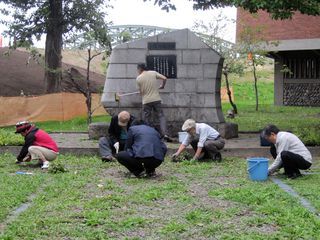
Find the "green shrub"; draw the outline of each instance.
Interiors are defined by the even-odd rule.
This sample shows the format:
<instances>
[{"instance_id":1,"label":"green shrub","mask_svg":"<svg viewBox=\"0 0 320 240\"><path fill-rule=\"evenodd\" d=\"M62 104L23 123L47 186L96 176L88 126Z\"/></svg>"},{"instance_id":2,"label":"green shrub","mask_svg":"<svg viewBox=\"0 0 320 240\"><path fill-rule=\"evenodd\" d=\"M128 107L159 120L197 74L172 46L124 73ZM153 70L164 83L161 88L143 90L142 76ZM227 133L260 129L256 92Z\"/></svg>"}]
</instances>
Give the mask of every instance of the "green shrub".
<instances>
[{"instance_id":1,"label":"green shrub","mask_svg":"<svg viewBox=\"0 0 320 240\"><path fill-rule=\"evenodd\" d=\"M0 146L15 145L22 145L24 143L24 139L23 138L20 134L15 134L11 129L5 128L7 129L0 129Z\"/></svg>"},{"instance_id":2,"label":"green shrub","mask_svg":"<svg viewBox=\"0 0 320 240\"><path fill-rule=\"evenodd\" d=\"M320 126L315 126L317 127L303 128L295 128L294 130L294 134L298 136L304 144L305 144L309 146L320 146Z\"/></svg>"},{"instance_id":3,"label":"green shrub","mask_svg":"<svg viewBox=\"0 0 320 240\"><path fill-rule=\"evenodd\" d=\"M67 170L64 165L58 162L53 162L52 164L51 162L50 168L49 166L48 172L54 174L68 172L68 168Z\"/></svg>"}]
</instances>

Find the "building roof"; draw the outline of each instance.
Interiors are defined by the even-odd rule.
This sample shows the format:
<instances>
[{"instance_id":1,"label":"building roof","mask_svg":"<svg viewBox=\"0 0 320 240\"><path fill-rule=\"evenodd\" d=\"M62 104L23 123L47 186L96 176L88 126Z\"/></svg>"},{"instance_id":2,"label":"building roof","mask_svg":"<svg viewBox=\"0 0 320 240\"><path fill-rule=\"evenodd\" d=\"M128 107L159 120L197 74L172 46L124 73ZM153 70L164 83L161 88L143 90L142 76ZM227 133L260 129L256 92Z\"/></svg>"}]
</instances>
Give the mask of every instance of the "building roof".
<instances>
[{"instance_id":1,"label":"building roof","mask_svg":"<svg viewBox=\"0 0 320 240\"><path fill-rule=\"evenodd\" d=\"M268 51L288 51L307 50L320 50L320 38L316 38L318 39L305 39L285 40L281 40L277 42L275 43L277 44L269 44L265 46L265 49Z\"/></svg>"}]
</instances>

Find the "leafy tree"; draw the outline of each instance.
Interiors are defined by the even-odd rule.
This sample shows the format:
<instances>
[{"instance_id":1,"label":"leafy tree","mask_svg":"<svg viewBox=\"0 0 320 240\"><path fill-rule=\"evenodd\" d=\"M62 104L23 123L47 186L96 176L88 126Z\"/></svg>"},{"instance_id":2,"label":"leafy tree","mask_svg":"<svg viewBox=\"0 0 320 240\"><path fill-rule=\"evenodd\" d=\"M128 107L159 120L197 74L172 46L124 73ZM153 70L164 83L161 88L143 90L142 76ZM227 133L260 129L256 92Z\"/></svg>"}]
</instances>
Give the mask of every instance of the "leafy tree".
<instances>
[{"instance_id":1,"label":"leafy tree","mask_svg":"<svg viewBox=\"0 0 320 240\"><path fill-rule=\"evenodd\" d=\"M237 7L241 7L250 12L255 13L259 10L264 10L271 14L272 18L277 19L284 19L291 18L295 11L299 11L303 14L312 15L320 15L320 4L319 0L298 1L296 0L253 0L249 1L237 0L184 0L187 1L193 1L193 9L199 9L204 10L208 9L224 7L232 6ZM171 9L175 10L175 6L171 2L171 0L153 0L155 5L159 5L163 9L167 11ZM145 0L143 1L149 1Z\"/></svg>"},{"instance_id":2,"label":"leafy tree","mask_svg":"<svg viewBox=\"0 0 320 240\"><path fill-rule=\"evenodd\" d=\"M132 36L130 32L129 31L125 31L119 34L121 35L119 37L121 38L121 42L124 43L132 40Z\"/></svg>"},{"instance_id":3,"label":"leafy tree","mask_svg":"<svg viewBox=\"0 0 320 240\"><path fill-rule=\"evenodd\" d=\"M60 91L61 73L61 59L62 61L61 51L63 43L63 37L74 32L87 32L92 30L94 33L94 37L107 38L107 27L105 21L105 15L104 8L107 7L104 0L88 0L84 1L80 0L0 0L5 6L0 9L1 13L11 17L12 21L7 21L7 19L2 19L2 23L7 25L9 29L6 34L14 38L14 48L21 46L29 46L33 44L34 39L40 40L41 36L46 35L45 52L45 91L48 93Z\"/></svg>"},{"instance_id":4,"label":"leafy tree","mask_svg":"<svg viewBox=\"0 0 320 240\"><path fill-rule=\"evenodd\" d=\"M229 74L235 74L239 75L243 74L245 68L242 60L237 54L237 48L233 44L226 41L221 38L226 33L228 25L234 20L229 19L220 12L218 16L214 18L207 24L203 23L203 21L196 21L192 29L197 32L201 32L200 34L198 33L203 40L205 42L220 54L224 59L224 61L222 69L222 73L225 78L228 97L230 103L232 107L235 114L237 114L238 110L236 105L232 99L229 80Z\"/></svg>"},{"instance_id":5,"label":"leafy tree","mask_svg":"<svg viewBox=\"0 0 320 240\"><path fill-rule=\"evenodd\" d=\"M243 30L240 35L240 43L238 46L238 52L242 54L243 56L247 56L247 63L252 69L254 80L254 84L256 104L255 110L258 111L259 101L258 90L257 81L258 83L257 67L262 66L266 64L266 56L267 52L265 49L266 44L264 43L271 44L277 44L272 42L268 43L264 40L261 33L263 30L263 28L258 26L256 27L252 27L244 26Z\"/></svg>"},{"instance_id":6,"label":"leafy tree","mask_svg":"<svg viewBox=\"0 0 320 240\"><path fill-rule=\"evenodd\" d=\"M109 56L110 56L112 48L111 45L111 40L109 37L105 38L105 35L97 36L95 32L91 31L80 34L75 34L69 39L66 40L67 43L71 43L74 47L76 51L80 51L87 50L87 56L85 60L87 64L86 73L86 86L84 89L79 82L80 79L73 79L71 75L71 79L74 85L77 89L80 92L86 97L87 115L87 122L89 125L92 121L92 116L95 110L96 109L92 109L92 96L90 74L90 68L92 60L97 57L103 55L104 59Z\"/></svg>"}]
</instances>

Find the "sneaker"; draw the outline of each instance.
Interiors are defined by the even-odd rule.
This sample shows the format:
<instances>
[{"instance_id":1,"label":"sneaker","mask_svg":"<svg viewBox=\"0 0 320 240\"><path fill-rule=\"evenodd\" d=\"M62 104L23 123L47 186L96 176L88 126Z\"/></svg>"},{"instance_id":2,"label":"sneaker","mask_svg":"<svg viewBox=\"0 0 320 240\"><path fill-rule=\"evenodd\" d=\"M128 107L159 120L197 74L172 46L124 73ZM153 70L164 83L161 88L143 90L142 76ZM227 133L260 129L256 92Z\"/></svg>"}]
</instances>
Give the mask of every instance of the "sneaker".
<instances>
[{"instance_id":1,"label":"sneaker","mask_svg":"<svg viewBox=\"0 0 320 240\"><path fill-rule=\"evenodd\" d=\"M222 161L222 158L221 153L216 153L214 156L214 160L220 162Z\"/></svg>"},{"instance_id":2,"label":"sneaker","mask_svg":"<svg viewBox=\"0 0 320 240\"><path fill-rule=\"evenodd\" d=\"M160 176L158 173L157 175L155 171L148 173L147 172L145 177L148 178L156 178Z\"/></svg>"},{"instance_id":3,"label":"sneaker","mask_svg":"<svg viewBox=\"0 0 320 240\"><path fill-rule=\"evenodd\" d=\"M138 178L142 178L146 177L146 173L144 169L143 171L138 174L136 174L134 175Z\"/></svg>"},{"instance_id":4,"label":"sneaker","mask_svg":"<svg viewBox=\"0 0 320 240\"><path fill-rule=\"evenodd\" d=\"M101 157L101 160L104 162L111 162L115 160L115 158L114 157L110 155L111 156L105 156Z\"/></svg>"},{"instance_id":5,"label":"sneaker","mask_svg":"<svg viewBox=\"0 0 320 240\"><path fill-rule=\"evenodd\" d=\"M21 163L22 165L23 161L16 160L15 163L16 164L20 165Z\"/></svg>"},{"instance_id":6,"label":"sneaker","mask_svg":"<svg viewBox=\"0 0 320 240\"><path fill-rule=\"evenodd\" d=\"M48 161L44 161L46 162L43 162L43 164L41 168L44 169L48 169L50 164Z\"/></svg>"},{"instance_id":7,"label":"sneaker","mask_svg":"<svg viewBox=\"0 0 320 240\"><path fill-rule=\"evenodd\" d=\"M298 173L294 172L293 174L288 175L288 178L291 179L295 179L299 177L302 177L302 175L299 171Z\"/></svg>"}]
</instances>

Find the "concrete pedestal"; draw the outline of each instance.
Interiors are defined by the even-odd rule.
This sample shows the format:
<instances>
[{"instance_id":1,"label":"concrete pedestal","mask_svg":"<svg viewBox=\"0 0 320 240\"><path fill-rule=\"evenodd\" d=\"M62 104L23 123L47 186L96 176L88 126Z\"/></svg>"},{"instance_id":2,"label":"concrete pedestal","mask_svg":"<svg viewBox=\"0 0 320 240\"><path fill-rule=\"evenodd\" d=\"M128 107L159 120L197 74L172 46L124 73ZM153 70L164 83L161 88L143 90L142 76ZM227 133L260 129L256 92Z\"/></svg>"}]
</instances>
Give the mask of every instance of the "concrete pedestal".
<instances>
[{"instance_id":1,"label":"concrete pedestal","mask_svg":"<svg viewBox=\"0 0 320 240\"><path fill-rule=\"evenodd\" d=\"M101 137L108 135L109 123L99 122L96 123L92 123L90 124L88 129L89 139L93 139L97 140Z\"/></svg>"}]
</instances>

